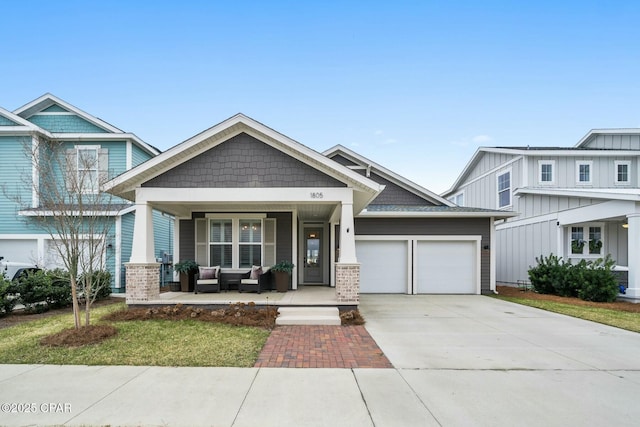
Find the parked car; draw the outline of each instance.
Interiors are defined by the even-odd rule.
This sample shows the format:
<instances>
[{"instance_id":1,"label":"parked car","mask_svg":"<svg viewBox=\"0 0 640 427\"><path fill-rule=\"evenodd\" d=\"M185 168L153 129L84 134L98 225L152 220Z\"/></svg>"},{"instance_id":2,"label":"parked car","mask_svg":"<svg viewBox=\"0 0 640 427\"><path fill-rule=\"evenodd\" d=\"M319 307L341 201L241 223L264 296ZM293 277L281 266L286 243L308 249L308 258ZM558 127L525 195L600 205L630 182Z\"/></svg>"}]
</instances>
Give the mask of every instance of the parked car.
<instances>
[{"instance_id":1,"label":"parked car","mask_svg":"<svg viewBox=\"0 0 640 427\"><path fill-rule=\"evenodd\" d=\"M15 262L4 261L4 257L0 257L0 273L6 278L12 281L17 279L26 274L37 271L41 270L37 265L29 263Z\"/></svg>"}]
</instances>

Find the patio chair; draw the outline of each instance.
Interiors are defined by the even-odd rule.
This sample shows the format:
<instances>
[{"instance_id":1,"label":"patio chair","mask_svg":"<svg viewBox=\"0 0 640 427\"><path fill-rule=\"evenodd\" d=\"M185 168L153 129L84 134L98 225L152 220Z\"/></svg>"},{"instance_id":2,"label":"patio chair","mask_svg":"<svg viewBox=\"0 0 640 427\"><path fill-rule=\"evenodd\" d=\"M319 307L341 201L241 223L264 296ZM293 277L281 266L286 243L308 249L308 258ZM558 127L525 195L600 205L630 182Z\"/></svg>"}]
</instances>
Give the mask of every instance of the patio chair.
<instances>
[{"instance_id":1,"label":"patio chair","mask_svg":"<svg viewBox=\"0 0 640 427\"><path fill-rule=\"evenodd\" d=\"M200 267L198 272L195 276L194 294L198 294L198 292L220 292L220 269L219 265L214 267Z\"/></svg>"},{"instance_id":2,"label":"patio chair","mask_svg":"<svg viewBox=\"0 0 640 427\"><path fill-rule=\"evenodd\" d=\"M256 292L259 294L264 290L271 290L271 283L272 275L269 267L263 268L259 266L253 266L251 271L243 275L238 288L239 292Z\"/></svg>"}]
</instances>

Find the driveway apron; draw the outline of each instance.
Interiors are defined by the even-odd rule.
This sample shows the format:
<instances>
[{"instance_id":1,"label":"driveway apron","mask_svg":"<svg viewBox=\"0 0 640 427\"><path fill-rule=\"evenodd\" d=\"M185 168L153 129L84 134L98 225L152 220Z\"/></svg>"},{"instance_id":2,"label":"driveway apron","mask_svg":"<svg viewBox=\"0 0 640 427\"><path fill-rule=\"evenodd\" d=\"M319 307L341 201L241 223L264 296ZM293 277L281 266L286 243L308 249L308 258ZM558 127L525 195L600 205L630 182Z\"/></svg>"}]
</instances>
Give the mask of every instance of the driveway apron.
<instances>
[{"instance_id":1,"label":"driveway apron","mask_svg":"<svg viewBox=\"0 0 640 427\"><path fill-rule=\"evenodd\" d=\"M367 322L365 327L414 393L440 425L637 425L640 413L636 397L640 395L640 334L482 296L424 295L362 295L360 309Z\"/></svg>"}]
</instances>

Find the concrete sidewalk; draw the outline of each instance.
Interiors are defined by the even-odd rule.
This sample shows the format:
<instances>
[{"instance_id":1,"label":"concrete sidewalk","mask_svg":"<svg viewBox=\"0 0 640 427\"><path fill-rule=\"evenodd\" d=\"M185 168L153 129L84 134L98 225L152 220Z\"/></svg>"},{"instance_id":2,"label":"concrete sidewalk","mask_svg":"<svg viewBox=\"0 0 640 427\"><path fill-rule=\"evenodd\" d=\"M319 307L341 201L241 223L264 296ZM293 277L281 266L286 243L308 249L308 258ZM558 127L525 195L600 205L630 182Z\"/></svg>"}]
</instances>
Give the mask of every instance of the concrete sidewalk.
<instances>
[{"instance_id":1,"label":"concrete sidewalk","mask_svg":"<svg viewBox=\"0 0 640 427\"><path fill-rule=\"evenodd\" d=\"M52 425L291 426L516 426L604 426L636 426L640 417L640 335L622 330L480 296L441 296L363 295L361 310L367 321L367 329L396 369L194 368L0 365L0 425Z\"/></svg>"}]
</instances>

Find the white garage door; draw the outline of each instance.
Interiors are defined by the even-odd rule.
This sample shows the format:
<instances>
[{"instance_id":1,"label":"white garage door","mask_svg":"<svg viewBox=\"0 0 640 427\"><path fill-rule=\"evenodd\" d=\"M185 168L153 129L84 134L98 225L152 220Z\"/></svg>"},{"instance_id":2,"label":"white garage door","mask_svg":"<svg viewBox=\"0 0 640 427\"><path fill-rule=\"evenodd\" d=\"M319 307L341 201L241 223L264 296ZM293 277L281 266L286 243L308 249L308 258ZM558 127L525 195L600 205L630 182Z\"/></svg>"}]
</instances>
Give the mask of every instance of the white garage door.
<instances>
[{"instance_id":1,"label":"white garage door","mask_svg":"<svg viewBox=\"0 0 640 427\"><path fill-rule=\"evenodd\" d=\"M473 241L418 241L416 257L416 293L437 294L478 294L478 266L479 260L477 252L477 243Z\"/></svg>"},{"instance_id":2,"label":"white garage door","mask_svg":"<svg viewBox=\"0 0 640 427\"><path fill-rule=\"evenodd\" d=\"M360 267L360 289L362 293L407 293L408 285L408 244L407 240L401 241L387 240L383 241L367 240L356 240L356 254Z\"/></svg>"},{"instance_id":3,"label":"white garage door","mask_svg":"<svg viewBox=\"0 0 640 427\"><path fill-rule=\"evenodd\" d=\"M37 240L33 239L8 239L4 240L0 240L0 256L3 256L5 261L28 263L38 263L38 255Z\"/></svg>"}]
</instances>

